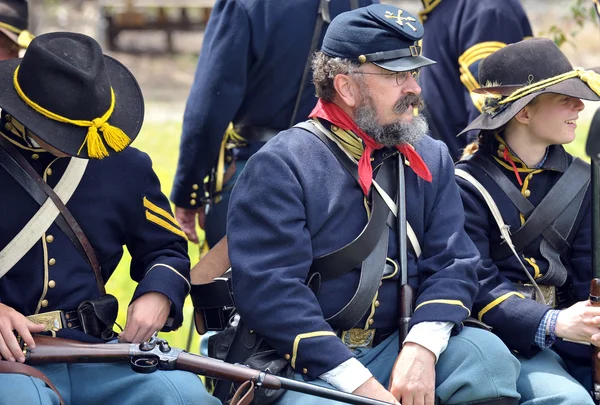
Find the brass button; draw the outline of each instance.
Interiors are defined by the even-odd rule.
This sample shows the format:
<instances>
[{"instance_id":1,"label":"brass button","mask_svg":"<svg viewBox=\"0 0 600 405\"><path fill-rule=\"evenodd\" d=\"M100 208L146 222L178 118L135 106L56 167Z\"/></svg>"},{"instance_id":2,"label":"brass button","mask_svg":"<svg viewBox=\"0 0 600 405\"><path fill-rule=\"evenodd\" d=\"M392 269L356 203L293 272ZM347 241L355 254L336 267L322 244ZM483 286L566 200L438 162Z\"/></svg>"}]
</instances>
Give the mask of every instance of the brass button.
<instances>
[{"instance_id":1,"label":"brass button","mask_svg":"<svg viewBox=\"0 0 600 405\"><path fill-rule=\"evenodd\" d=\"M285 354L284 359L289 361L291 358L290 354Z\"/></svg>"},{"instance_id":2,"label":"brass button","mask_svg":"<svg viewBox=\"0 0 600 405\"><path fill-rule=\"evenodd\" d=\"M47 243L51 243L55 240L54 239L53 235L47 235L46 237L46 241Z\"/></svg>"},{"instance_id":3,"label":"brass button","mask_svg":"<svg viewBox=\"0 0 600 405\"><path fill-rule=\"evenodd\" d=\"M13 127L13 125L9 122L8 122L5 124L5 128L9 131L11 131Z\"/></svg>"},{"instance_id":4,"label":"brass button","mask_svg":"<svg viewBox=\"0 0 600 405\"><path fill-rule=\"evenodd\" d=\"M190 201L190 205L194 206L195 204L196 206L196 201L197 200L193 199Z\"/></svg>"},{"instance_id":5,"label":"brass button","mask_svg":"<svg viewBox=\"0 0 600 405\"><path fill-rule=\"evenodd\" d=\"M47 307L48 305L48 300L44 299L43 301L42 299L41 306L43 307Z\"/></svg>"},{"instance_id":6,"label":"brass button","mask_svg":"<svg viewBox=\"0 0 600 405\"><path fill-rule=\"evenodd\" d=\"M34 160L40 159L38 158L40 157L39 154L35 153L33 154L32 154L31 158Z\"/></svg>"},{"instance_id":7,"label":"brass button","mask_svg":"<svg viewBox=\"0 0 600 405\"><path fill-rule=\"evenodd\" d=\"M376 306L374 307L379 307L380 306L380 302L377 300L376 300L374 305Z\"/></svg>"},{"instance_id":8,"label":"brass button","mask_svg":"<svg viewBox=\"0 0 600 405\"><path fill-rule=\"evenodd\" d=\"M226 162L229 163L233 161L231 160L233 160L231 156L227 156L225 159Z\"/></svg>"},{"instance_id":9,"label":"brass button","mask_svg":"<svg viewBox=\"0 0 600 405\"><path fill-rule=\"evenodd\" d=\"M404 163L406 166L410 166L410 161L406 159L404 159Z\"/></svg>"},{"instance_id":10,"label":"brass button","mask_svg":"<svg viewBox=\"0 0 600 405\"><path fill-rule=\"evenodd\" d=\"M382 284L382 280L381 282L380 280L379 287L381 287L383 283Z\"/></svg>"},{"instance_id":11,"label":"brass button","mask_svg":"<svg viewBox=\"0 0 600 405\"><path fill-rule=\"evenodd\" d=\"M192 187L193 190L198 190L199 187L198 184L193 184Z\"/></svg>"},{"instance_id":12,"label":"brass button","mask_svg":"<svg viewBox=\"0 0 600 405\"><path fill-rule=\"evenodd\" d=\"M56 282L54 280L50 280L48 283L48 287L50 288L54 288L56 286Z\"/></svg>"},{"instance_id":13,"label":"brass button","mask_svg":"<svg viewBox=\"0 0 600 405\"><path fill-rule=\"evenodd\" d=\"M303 368L302 372L303 370L303 374L307 374L308 372L307 368Z\"/></svg>"},{"instance_id":14,"label":"brass button","mask_svg":"<svg viewBox=\"0 0 600 405\"><path fill-rule=\"evenodd\" d=\"M52 258L50 260L49 258L48 264L51 266L55 265L56 261L56 259Z\"/></svg>"},{"instance_id":15,"label":"brass button","mask_svg":"<svg viewBox=\"0 0 600 405\"><path fill-rule=\"evenodd\" d=\"M72 327L72 323L70 322L67 323L68 328L71 328Z\"/></svg>"},{"instance_id":16,"label":"brass button","mask_svg":"<svg viewBox=\"0 0 600 405\"><path fill-rule=\"evenodd\" d=\"M535 258L530 258L530 262L533 264L536 264L536 262Z\"/></svg>"},{"instance_id":17,"label":"brass button","mask_svg":"<svg viewBox=\"0 0 600 405\"><path fill-rule=\"evenodd\" d=\"M504 157L504 153L502 151L498 150L497 154L499 158L500 157L502 158Z\"/></svg>"},{"instance_id":18,"label":"brass button","mask_svg":"<svg viewBox=\"0 0 600 405\"><path fill-rule=\"evenodd\" d=\"M46 170L46 174L49 176L53 174L51 173L53 173L51 168L49 168Z\"/></svg>"},{"instance_id":19,"label":"brass button","mask_svg":"<svg viewBox=\"0 0 600 405\"><path fill-rule=\"evenodd\" d=\"M531 193L532 192L528 189L524 191L523 194L526 197L530 197Z\"/></svg>"},{"instance_id":20,"label":"brass button","mask_svg":"<svg viewBox=\"0 0 600 405\"><path fill-rule=\"evenodd\" d=\"M193 192L190 196L195 199L197 197L197 193Z\"/></svg>"},{"instance_id":21,"label":"brass button","mask_svg":"<svg viewBox=\"0 0 600 405\"><path fill-rule=\"evenodd\" d=\"M333 125L331 127L331 131L335 131L334 132L339 130L339 128L337 126Z\"/></svg>"},{"instance_id":22,"label":"brass button","mask_svg":"<svg viewBox=\"0 0 600 405\"><path fill-rule=\"evenodd\" d=\"M371 325L373 325L374 321L375 320L371 318L371 319L368 320L368 324Z\"/></svg>"},{"instance_id":23,"label":"brass button","mask_svg":"<svg viewBox=\"0 0 600 405\"><path fill-rule=\"evenodd\" d=\"M500 144L498 148L500 152L501 151L504 151L506 148L504 144Z\"/></svg>"},{"instance_id":24,"label":"brass button","mask_svg":"<svg viewBox=\"0 0 600 405\"><path fill-rule=\"evenodd\" d=\"M70 319L70 315L69 314L65 314L65 318L68 319Z\"/></svg>"},{"instance_id":25,"label":"brass button","mask_svg":"<svg viewBox=\"0 0 600 405\"><path fill-rule=\"evenodd\" d=\"M5 116L6 121L11 121L12 117L11 115L7 114Z\"/></svg>"}]
</instances>

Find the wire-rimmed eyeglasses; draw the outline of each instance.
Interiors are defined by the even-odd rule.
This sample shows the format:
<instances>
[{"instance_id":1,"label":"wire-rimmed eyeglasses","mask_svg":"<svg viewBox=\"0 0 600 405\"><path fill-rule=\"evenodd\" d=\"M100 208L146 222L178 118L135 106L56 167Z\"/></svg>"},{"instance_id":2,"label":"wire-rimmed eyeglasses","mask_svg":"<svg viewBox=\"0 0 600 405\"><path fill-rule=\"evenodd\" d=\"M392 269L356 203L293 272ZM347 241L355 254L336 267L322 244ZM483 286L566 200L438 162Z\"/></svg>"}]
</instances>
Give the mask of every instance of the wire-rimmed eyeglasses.
<instances>
[{"instance_id":1,"label":"wire-rimmed eyeglasses","mask_svg":"<svg viewBox=\"0 0 600 405\"><path fill-rule=\"evenodd\" d=\"M410 74L415 80L418 80L420 73L421 68L417 68L412 70L406 71L386 73L365 72L359 71L353 72L353 74L379 75L382 76L395 76L396 85L400 86L405 83Z\"/></svg>"}]
</instances>

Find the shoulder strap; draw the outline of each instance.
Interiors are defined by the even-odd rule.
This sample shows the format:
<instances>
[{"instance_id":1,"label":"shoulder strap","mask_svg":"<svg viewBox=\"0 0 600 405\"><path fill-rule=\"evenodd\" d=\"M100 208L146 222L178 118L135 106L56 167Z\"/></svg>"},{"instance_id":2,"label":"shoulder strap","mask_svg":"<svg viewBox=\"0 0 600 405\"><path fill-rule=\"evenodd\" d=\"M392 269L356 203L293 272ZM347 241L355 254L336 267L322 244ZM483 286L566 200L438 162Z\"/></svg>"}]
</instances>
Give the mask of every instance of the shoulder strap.
<instances>
[{"instance_id":1,"label":"shoulder strap","mask_svg":"<svg viewBox=\"0 0 600 405\"><path fill-rule=\"evenodd\" d=\"M92 246L77 222L60 198L27 161L11 144L0 136L0 152L10 157L17 164L8 167L4 166L8 173L12 175L35 200L39 203L40 195L39 190L49 197L59 210L62 216L57 218L57 223L66 234L79 251L82 252L93 270L100 293L105 294L104 282L102 278L100 266ZM2 159L0 162L10 165L10 159ZM33 182L25 179L23 175L27 175ZM43 198L43 202L47 198Z\"/></svg>"},{"instance_id":2,"label":"shoulder strap","mask_svg":"<svg viewBox=\"0 0 600 405\"><path fill-rule=\"evenodd\" d=\"M300 83L292 115L290 120L289 127L294 126L302 98L308 75L311 69L312 56L319 44L322 30L324 23L330 23L329 4L330 0L321 0L319 7L314 30L309 51Z\"/></svg>"},{"instance_id":3,"label":"shoulder strap","mask_svg":"<svg viewBox=\"0 0 600 405\"><path fill-rule=\"evenodd\" d=\"M535 280L533 278L527 269L516 250L510 234L509 227L504 222L499 209L497 205L485 187L470 174L462 169L455 169L455 175L465 180L474 186L476 189L482 196L491 213L495 220L500 232L505 245L509 248L511 252L517 259L532 285L533 285L540 299L544 300L544 296Z\"/></svg>"},{"instance_id":4,"label":"shoulder strap","mask_svg":"<svg viewBox=\"0 0 600 405\"><path fill-rule=\"evenodd\" d=\"M60 402L60 405L64 405L65 404L60 394L57 389L47 376L42 372L35 368L28 365L16 362L11 362L4 360L0 360L0 373L19 374L25 375L31 377L36 378L42 381L51 389L52 389L57 396Z\"/></svg>"},{"instance_id":5,"label":"shoulder strap","mask_svg":"<svg viewBox=\"0 0 600 405\"><path fill-rule=\"evenodd\" d=\"M565 235L561 235L552 225L561 213L565 210L582 188L589 184L589 170L582 171L581 164L586 165L579 159L575 159L563 175L536 208L529 200L522 195L518 189L494 164L484 157L474 155L469 161L481 168L498 185L514 204L517 209L527 217L526 223L513 234L513 240L517 251L521 250L541 235L559 252L564 253L570 248ZM498 260L510 256L511 253L504 244L492 252L493 259Z\"/></svg>"},{"instance_id":6,"label":"shoulder strap","mask_svg":"<svg viewBox=\"0 0 600 405\"><path fill-rule=\"evenodd\" d=\"M345 246L335 251L315 259L311 267L309 278L314 273L319 273L322 281L327 281L338 277L360 265L363 260L372 252L385 229L387 217L387 211L384 203L376 212L375 205L375 199L381 199L379 193L373 193L373 209L371 215L367 224L361 233L351 242ZM310 132L319 138L329 149L356 181L358 181L358 169L338 146L314 125L308 122L302 122L294 126ZM375 180L379 180L379 173Z\"/></svg>"}]
</instances>

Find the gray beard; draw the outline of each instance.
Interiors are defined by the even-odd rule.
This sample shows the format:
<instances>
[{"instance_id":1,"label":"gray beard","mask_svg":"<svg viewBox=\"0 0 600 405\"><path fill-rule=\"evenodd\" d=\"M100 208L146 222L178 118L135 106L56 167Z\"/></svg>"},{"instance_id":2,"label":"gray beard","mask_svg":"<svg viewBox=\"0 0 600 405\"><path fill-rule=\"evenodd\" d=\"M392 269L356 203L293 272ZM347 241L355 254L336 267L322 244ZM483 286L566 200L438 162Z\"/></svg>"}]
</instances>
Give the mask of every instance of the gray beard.
<instances>
[{"instance_id":1,"label":"gray beard","mask_svg":"<svg viewBox=\"0 0 600 405\"><path fill-rule=\"evenodd\" d=\"M393 147L397 145L406 144L414 146L428 133L428 125L426 120L423 115L414 116L411 121L405 121L401 119L393 123L383 125L379 124L376 109L372 98L366 86L361 86L362 103L355 111L354 120L358 127L371 137L377 142L387 147ZM409 94L398 101L393 109L399 114L407 110L409 105L421 105L421 100L416 94Z\"/></svg>"}]
</instances>

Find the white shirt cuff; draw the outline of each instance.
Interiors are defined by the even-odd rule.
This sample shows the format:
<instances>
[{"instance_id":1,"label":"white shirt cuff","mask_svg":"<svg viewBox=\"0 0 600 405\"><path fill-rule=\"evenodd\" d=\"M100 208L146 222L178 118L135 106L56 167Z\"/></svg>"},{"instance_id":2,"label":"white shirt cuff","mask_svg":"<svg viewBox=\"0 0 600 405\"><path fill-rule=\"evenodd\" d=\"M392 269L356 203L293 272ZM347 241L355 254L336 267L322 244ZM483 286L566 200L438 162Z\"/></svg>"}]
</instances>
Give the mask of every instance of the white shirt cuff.
<instances>
[{"instance_id":1,"label":"white shirt cuff","mask_svg":"<svg viewBox=\"0 0 600 405\"><path fill-rule=\"evenodd\" d=\"M441 353L446 349L454 324L450 322L422 322L413 326L407 336L403 343L412 342L420 345L431 351L436 356L436 364Z\"/></svg>"},{"instance_id":2,"label":"white shirt cuff","mask_svg":"<svg viewBox=\"0 0 600 405\"><path fill-rule=\"evenodd\" d=\"M333 386L338 390L347 393L351 393L367 381L372 375L370 371L355 358L352 357L331 370L319 376L323 380Z\"/></svg>"}]
</instances>

